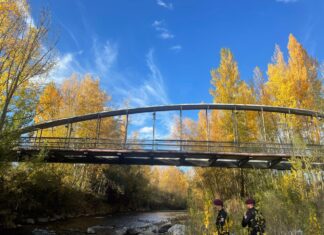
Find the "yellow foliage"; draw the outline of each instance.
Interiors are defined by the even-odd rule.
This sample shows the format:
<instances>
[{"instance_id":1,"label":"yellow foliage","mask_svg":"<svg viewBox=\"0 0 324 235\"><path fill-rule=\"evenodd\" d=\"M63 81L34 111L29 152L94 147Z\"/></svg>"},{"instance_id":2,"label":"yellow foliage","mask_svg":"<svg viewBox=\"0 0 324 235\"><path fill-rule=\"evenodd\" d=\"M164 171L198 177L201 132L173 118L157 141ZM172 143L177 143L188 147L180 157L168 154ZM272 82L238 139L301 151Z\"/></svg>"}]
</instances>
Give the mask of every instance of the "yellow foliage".
<instances>
[{"instance_id":1,"label":"yellow foliage","mask_svg":"<svg viewBox=\"0 0 324 235\"><path fill-rule=\"evenodd\" d=\"M262 98L262 102L269 105L286 107L316 110L320 110L320 105L322 99L320 95L322 86L317 74L318 66L317 61L308 55L306 51L291 33L289 37L288 48L289 56L288 63L286 63L282 52L278 46L276 46L272 62L268 66L268 81L265 85L265 93ZM293 130L295 134L302 136L303 119L295 117L289 117L289 127ZM276 128L277 123L270 124L268 121L267 126L269 130ZM318 142L318 137L311 137L313 142ZM283 123L287 121L281 118L279 122Z\"/></svg>"},{"instance_id":2,"label":"yellow foliage","mask_svg":"<svg viewBox=\"0 0 324 235\"><path fill-rule=\"evenodd\" d=\"M309 223L308 234L317 235L321 235L321 225L319 221L318 220L316 213L312 210L309 216Z\"/></svg>"},{"instance_id":3,"label":"yellow foliage","mask_svg":"<svg viewBox=\"0 0 324 235\"><path fill-rule=\"evenodd\" d=\"M40 89L39 78L50 70L54 64L53 53L54 45L46 44L48 41L48 15L43 14L37 25L34 25L28 18L30 13L26 0L9 0L0 2L0 65L1 69L0 74L0 88L1 92L0 99L0 132L12 128L11 125L18 129L26 120L29 121L35 100ZM20 116L12 121L15 115Z\"/></svg>"},{"instance_id":4,"label":"yellow foliage","mask_svg":"<svg viewBox=\"0 0 324 235\"><path fill-rule=\"evenodd\" d=\"M215 89L210 91L213 98L214 103L250 104L256 103L256 99L252 89L243 81L240 79L237 62L235 60L233 55L229 49L221 49L221 58L219 67L211 71L212 80L211 82ZM233 113L229 111L212 111L211 118L211 139L221 141L232 141L235 139L234 128L235 128L234 123L237 122L238 138L240 141L253 140L257 139L257 131L256 112L237 112Z\"/></svg>"},{"instance_id":5,"label":"yellow foliage","mask_svg":"<svg viewBox=\"0 0 324 235\"><path fill-rule=\"evenodd\" d=\"M111 99L100 87L99 80L93 79L90 75L86 75L80 80L76 74L74 74L69 78L64 80L62 84L58 87L53 83L48 84L41 95L39 101L37 108L37 114L35 117L35 122L42 122L57 119L93 113L107 110L106 105ZM72 136L76 137L81 137L96 138L97 119L93 121L87 121L78 123L73 126ZM101 120L100 125L101 126L99 134L101 138L116 137L120 137L120 132L116 120L112 118L106 118ZM44 130L43 136L66 136L68 130L64 127L58 127L53 130Z\"/></svg>"},{"instance_id":6,"label":"yellow foliage","mask_svg":"<svg viewBox=\"0 0 324 235\"><path fill-rule=\"evenodd\" d=\"M160 190L161 190L178 196L184 198L187 196L188 182L185 174L175 167L156 167L154 168L153 169L152 176L155 176L155 181L151 183L155 184Z\"/></svg>"}]
</instances>

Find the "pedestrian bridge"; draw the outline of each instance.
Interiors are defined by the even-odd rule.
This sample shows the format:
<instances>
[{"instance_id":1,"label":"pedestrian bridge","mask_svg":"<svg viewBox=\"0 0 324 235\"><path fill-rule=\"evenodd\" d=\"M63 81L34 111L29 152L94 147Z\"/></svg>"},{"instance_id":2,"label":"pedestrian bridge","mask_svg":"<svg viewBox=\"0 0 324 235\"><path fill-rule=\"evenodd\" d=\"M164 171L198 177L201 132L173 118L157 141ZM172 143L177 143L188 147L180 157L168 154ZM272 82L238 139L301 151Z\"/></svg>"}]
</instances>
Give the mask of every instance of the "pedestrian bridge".
<instances>
[{"instance_id":1,"label":"pedestrian bridge","mask_svg":"<svg viewBox=\"0 0 324 235\"><path fill-rule=\"evenodd\" d=\"M156 106L108 111L50 121L29 126L21 130L21 137L14 149L18 161L27 161L40 152L44 154L44 162L78 163L154 165L194 166L211 167L250 168L287 170L291 168L290 160L294 157L301 158L310 158L313 165L324 169L324 145L320 142L323 137L323 125L324 113L309 110L259 105L217 104L182 104L176 105ZM295 116L304 119L304 126L309 127L308 134L313 131L319 134L319 143L304 143L299 145L293 144L292 140L285 142L272 142L267 139L267 132L265 122L265 113L281 114L286 118ZM234 140L230 142L210 141L210 112L214 110L222 110L232 113L232 122ZM182 129L183 111L204 110L207 130L205 140L188 140L183 137ZM159 112L171 112L178 111L179 119L179 139L156 139L156 117ZM238 129L237 116L242 112L256 112L257 114L260 132L262 136L258 142L241 142ZM152 113L152 137L148 139L130 139L128 135L129 115L144 114ZM101 122L105 118L119 117L124 116L125 132L123 137L116 139L106 139L100 137ZM90 120L96 120L96 138L78 138L71 135L74 124ZM43 130L60 126L66 126L66 135L61 137L48 137L42 136ZM281 127L281 133L288 130Z\"/></svg>"}]
</instances>

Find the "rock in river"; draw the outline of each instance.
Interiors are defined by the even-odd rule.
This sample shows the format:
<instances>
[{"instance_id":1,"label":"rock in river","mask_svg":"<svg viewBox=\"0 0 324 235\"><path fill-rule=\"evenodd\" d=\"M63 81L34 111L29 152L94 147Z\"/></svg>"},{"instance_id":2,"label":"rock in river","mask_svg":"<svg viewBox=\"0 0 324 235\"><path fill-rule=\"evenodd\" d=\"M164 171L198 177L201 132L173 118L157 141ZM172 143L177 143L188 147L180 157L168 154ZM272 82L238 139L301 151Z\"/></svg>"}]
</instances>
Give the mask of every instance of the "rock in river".
<instances>
[{"instance_id":1,"label":"rock in river","mask_svg":"<svg viewBox=\"0 0 324 235\"><path fill-rule=\"evenodd\" d=\"M159 228L158 233L164 233L168 232L168 231L172 226L172 224L171 223L168 223L164 224Z\"/></svg>"},{"instance_id":2,"label":"rock in river","mask_svg":"<svg viewBox=\"0 0 324 235\"><path fill-rule=\"evenodd\" d=\"M35 220L32 218L27 218L26 221L27 224L35 224Z\"/></svg>"},{"instance_id":3,"label":"rock in river","mask_svg":"<svg viewBox=\"0 0 324 235\"><path fill-rule=\"evenodd\" d=\"M107 234L107 235L112 233L114 228L111 226L105 226L97 225L99 226L94 226L87 228L87 233L90 234L100 234L102 235Z\"/></svg>"},{"instance_id":4,"label":"rock in river","mask_svg":"<svg viewBox=\"0 0 324 235\"><path fill-rule=\"evenodd\" d=\"M37 228L33 230L32 233L34 235L56 235L55 231L50 231L43 229L39 229Z\"/></svg>"},{"instance_id":5,"label":"rock in river","mask_svg":"<svg viewBox=\"0 0 324 235\"><path fill-rule=\"evenodd\" d=\"M173 235L185 235L185 225L177 224L173 225L168 231L168 234Z\"/></svg>"}]
</instances>

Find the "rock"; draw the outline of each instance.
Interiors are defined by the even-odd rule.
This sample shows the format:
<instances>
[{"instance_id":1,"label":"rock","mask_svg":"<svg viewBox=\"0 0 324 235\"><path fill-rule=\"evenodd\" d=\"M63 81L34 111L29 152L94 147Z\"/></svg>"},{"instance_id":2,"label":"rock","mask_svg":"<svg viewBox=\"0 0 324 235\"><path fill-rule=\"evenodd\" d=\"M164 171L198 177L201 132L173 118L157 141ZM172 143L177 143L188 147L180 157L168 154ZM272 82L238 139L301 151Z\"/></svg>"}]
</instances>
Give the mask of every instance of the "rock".
<instances>
[{"instance_id":1,"label":"rock","mask_svg":"<svg viewBox=\"0 0 324 235\"><path fill-rule=\"evenodd\" d=\"M159 231L158 226L154 225L152 225L148 227L145 231L145 232L150 233L154 233L152 234L157 233L158 233L158 229Z\"/></svg>"},{"instance_id":2,"label":"rock","mask_svg":"<svg viewBox=\"0 0 324 235\"><path fill-rule=\"evenodd\" d=\"M126 235L128 228L127 227L123 227L123 228L116 230L115 233L117 235Z\"/></svg>"},{"instance_id":3,"label":"rock","mask_svg":"<svg viewBox=\"0 0 324 235\"><path fill-rule=\"evenodd\" d=\"M41 217L43 218L37 218L37 221L40 223L48 223L49 221L50 220L46 217Z\"/></svg>"},{"instance_id":4,"label":"rock","mask_svg":"<svg viewBox=\"0 0 324 235\"><path fill-rule=\"evenodd\" d=\"M111 234L113 230L113 227L111 226L107 226L97 225L99 226L95 226L89 227L87 229L87 233L90 234L100 234L102 235L107 234Z\"/></svg>"},{"instance_id":5,"label":"rock","mask_svg":"<svg viewBox=\"0 0 324 235\"><path fill-rule=\"evenodd\" d=\"M145 231L143 232L142 232L138 235L155 235L158 234L151 231Z\"/></svg>"},{"instance_id":6,"label":"rock","mask_svg":"<svg viewBox=\"0 0 324 235\"><path fill-rule=\"evenodd\" d=\"M127 228L126 235L137 235L142 233L144 231L139 228L129 228L128 230Z\"/></svg>"},{"instance_id":7,"label":"rock","mask_svg":"<svg viewBox=\"0 0 324 235\"><path fill-rule=\"evenodd\" d=\"M128 229L126 234L129 235L153 235L158 233L158 226L157 226L153 224L148 224L146 225L141 227L135 228L130 228Z\"/></svg>"},{"instance_id":8,"label":"rock","mask_svg":"<svg viewBox=\"0 0 324 235\"><path fill-rule=\"evenodd\" d=\"M173 225L169 230L168 228L168 234L173 235L185 235L185 225L177 224Z\"/></svg>"},{"instance_id":9,"label":"rock","mask_svg":"<svg viewBox=\"0 0 324 235\"><path fill-rule=\"evenodd\" d=\"M168 232L168 231L172 226L172 224L171 223L167 223L162 225L161 225L159 229L158 228L158 233L164 233Z\"/></svg>"},{"instance_id":10,"label":"rock","mask_svg":"<svg viewBox=\"0 0 324 235\"><path fill-rule=\"evenodd\" d=\"M35 220L32 218L27 218L26 221L27 224L35 224Z\"/></svg>"},{"instance_id":11,"label":"rock","mask_svg":"<svg viewBox=\"0 0 324 235\"><path fill-rule=\"evenodd\" d=\"M138 228L129 228L128 230L127 228L126 235L137 235L141 233L141 230L140 232Z\"/></svg>"},{"instance_id":12,"label":"rock","mask_svg":"<svg viewBox=\"0 0 324 235\"><path fill-rule=\"evenodd\" d=\"M89 227L88 229L87 227L87 233L90 234L95 234L96 232L94 228L93 227Z\"/></svg>"},{"instance_id":13,"label":"rock","mask_svg":"<svg viewBox=\"0 0 324 235\"><path fill-rule=\"evenodd\" d=\"M158 227L156 225L152 230L153 233L158 233Z\"/></svg>"},{"instance_id":14,"label":"rock","mask_svg":"<svg viewBox=\"0 0 324 235\"><path fill-rule=\"evenodd\" d=\"M56 235L55 231L50 231L43 229L39 229L37 228L33 230L32 233L34 235Z\"/></svg>"},{"instance_id":15,"label":"rock","mask_svg":"<svg viewBox=\"0 0 324 235\"><path fill-rule=\"evenodd\" d=\"M64 219L64 215L54 215L54 217L56 220L60 220Z\"/></svg>"}]
</instances>

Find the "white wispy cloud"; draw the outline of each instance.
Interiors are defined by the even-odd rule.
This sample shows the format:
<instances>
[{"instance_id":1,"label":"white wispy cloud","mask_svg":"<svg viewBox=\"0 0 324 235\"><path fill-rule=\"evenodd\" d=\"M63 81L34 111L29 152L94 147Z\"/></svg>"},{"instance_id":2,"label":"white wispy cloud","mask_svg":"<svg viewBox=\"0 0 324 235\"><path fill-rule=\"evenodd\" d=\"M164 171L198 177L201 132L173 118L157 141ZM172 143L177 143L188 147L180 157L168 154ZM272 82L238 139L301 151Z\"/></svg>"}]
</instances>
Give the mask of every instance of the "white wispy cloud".
<instances>
[{"instance_id":1,"label":"white wispy cloud","mask_svg":"<svg viewBox=\"0 0 324 235\"><path fill-rule=\"evenodd\" d=\"M80 47L79 43L77 38L71 29L65 24L59 20L57 20L59 24L60 24L64 31L68 32L67 33L70 37L77 48L79 49Z\"/></svg>"},{"instance_id":2,"label":"white wispy cloud","mask_svg":"<svg viewBox=\"0 0 324 235\"><path fill-rule=\"evenodd\" d=\"M149 94L154 97L157 102L158 103L163 104L167 104L169 101L164 83L164 79L160 70L156 64L154 60L154 50L150 49L146 57L146 62L148 67L150 71L149 79L144 83L144 86L148 94Z\"/></svg>"},{"instance_id":3,"label":"white wispy cloud","mask_svg":"<svg viewBox=\"0 0 324 235\"><path fill-rule=\"evenodd\" d=\"M163 39L170 39L174 38L174 35L171 33L167 31L163 32L161 32L160 37Z\"/></svg>"},{"instance_id":4,"label":"white wispy cloud","mask_svg":"<svg viewBox=\"0 0 324 235\"><path fill-rule=\"evenodd\" d=\"M84 69L79 63L76 57L82 54L82 50L74 53L70 52L64 54L58 55L56 59L56 63L54 67L49 73L47 77L48 82L49 81L53 81L57 83L61 83L65 78L69 77L74 73L79 73L81 74L85 72Z\"/></svg>"},{"instance_id":5,"label":"white wispy cloud","mask_svg":"<svg viewBox=\"0 0 324 235\"><path fill-rule=\"evenodd\" d=\"M125 100L128 101L128 107L140 107L158 105L163 105L171 103L168 96L167 90L164 83L164 79L163 75L155 61L154 50L150 49L146 55L145 59L148 70L148 74L144 75L144 79L139 79L136 75L124 73L119 74L120 79L125 81L112 88L113 94L113 99L117 97L119 101L123 101L121 105L123 105ZM145 113L147 114L131 115L129 122L133 127L133 131L137 130L140 138L145 138L152 137L152 132L151 127L147 125L152 123L152 113ZM156 138L168 135L171 129L170 127L172 120L169 112L163 113L157 113L157 121L160 127L156 129Z\"/></svg>"},{"instance_id":6,"label":"white wispy cloud","mask_svg":"<svg viewBox=\"0 0 324 235\"><path fill-rule=\"evenodd\" d=\"M164 8L171 10L173 9L173 4L171 2L167 3L167 2L162 0L158 0L156 1L157 5L158 5Z\"/></svg>"},{"instance_id":7,"label":"white wispy cloud","mask_svg":"<svg viewBox=\"0 0 324 235\"><path fill-rule=\"evenodd\" d=\"M148 70L148 74L140 77L134 73L121 72L121 70L115 71L114 76L117 75L118 79L118 85L116 81L112 89L117 93L115 94L120 97L129 102L127 102L130 107L136 107L167 104L169 100L166 89L164 83L164 78L160 70L156 64L154 58L154 50L150 49L145 58Z\"/></svg>"},{"instance_id":8,"label":"white wispy cloud","mask_svg":"<svg viewBox=\"0 0 324 235\"><path fill-rule=\"evenodd\" d=\"M276 0L276 2L287 3L294 3L300 0Z\"/></svg>"},{"instance_id":9,"label":"white wispy cloud","mask_svg":"<svg viewBox=\"0 0 324 235\"><path fill-rule=\"evenodd\" d=\"M169 99L163 76L155 60L155 54L153 49L150 49L142 59L146 62L147 70L147 74L138 73L138 71L127 68L121 68L118 66L119 54L119 47L118 43L108 40L103 43L94 39L92 49L92 56L85 61L81 57L82 52L70 53L61 54L57 59L57 64L53 70L49 75L49 79L61 84L65 78L69 77L74 73L82 74L89 73L96 77L100 78L101 87L106 90L107 94L112 96L112 103L110 103L115 109L140 107L158 105L162 105L171 103ZM152 113L147 114L131 115L128 123L134 128L130 129L130 134L134 131L138 132L141 138L151 137L151 133ZM167 136L171 128L172 118L170 113L158 113L158 117L160 125L156 132L156 137ZM81 67L79 61L83 63Z\"/></svg>"},{"instance_id":10,"label":"white wispy cloud","mask_svg":"<svg viewBox=\"0 0 324 235\"><path fill-rule=\"evenodd\" d=\"M155 20L152 25L154 27L159 27L164 24L162 19L160 22L159 20Z\"/></svg>"},{"instance_id":11,"label":"white wispy cloud","mask_svg":"<svg viewBox=\"0 0 324 235\"><path fill-rule=\"evenodd\" d=\"M182 50L182 46L180 45L175 45L171 47L170 46L170 50L177 52L181 51Z\"/></svg>"},{"instance_id":12,"label":"white wispy cloud","mask_svg":"<svg viewBox=\"0 0 324 235\"><path fill-rule=\"evenodd\" d=\"M144 127L139 130L140 133L147 134L151 134L153 130L153 127L147 126Z\"/></svg>"},{"instance_id":13,"label":"white wispy cloud","mask_svg":"<svg viewBox=\"0 0 324 235\"><path fill-rule=\"evenodd\" d=\"M25 22L26 22L26 24L32 27L35 27L36 26L35 21L31 15L29 10L26 4L25 5L23 1L16 1L16 3L18 7L20 12L23 14Z\"/></svg>"},{"instance_id":14,"label":"white wispy cloud","mask_svg":"<svg viewBox=\"0 0 324 235\"><path fill-rule=\"evenodd\" d=\"M174 34L173 35L167 27L166 24L163 20L159 21L160 20L155 20L152 25L155 30L158 34L159 37L163 39L171 39L175 37Z\"/></svg>"},{"instance_id":15,"label":"white wispy cloud","mask_svg":"<svg viewBox=\"0 0 324 235\"><path fill-rule=\"evenodd\" d=\"M116 61L118 56L118 47L117 43L114 43L108 40L106 41L104 45L102 45L95 39L93 43L93 48L95 59L96 73L101 76L106 75L112 67Z\"/></svg>"}]
</instances>

